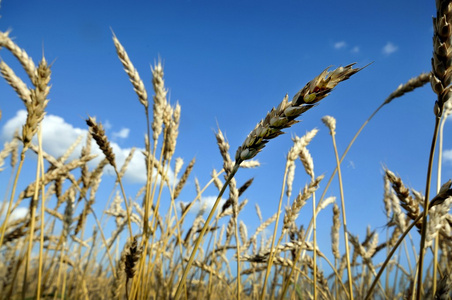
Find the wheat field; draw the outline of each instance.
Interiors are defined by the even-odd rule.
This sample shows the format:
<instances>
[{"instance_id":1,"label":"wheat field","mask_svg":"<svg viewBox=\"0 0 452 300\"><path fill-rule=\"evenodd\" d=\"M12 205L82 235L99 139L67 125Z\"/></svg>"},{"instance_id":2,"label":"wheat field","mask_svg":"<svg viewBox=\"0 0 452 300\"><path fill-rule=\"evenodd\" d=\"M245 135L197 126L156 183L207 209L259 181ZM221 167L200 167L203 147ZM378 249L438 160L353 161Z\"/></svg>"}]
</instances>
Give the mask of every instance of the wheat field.
<instances>
[{"instance_id":1,"label":"wheat field","mask_svg":"<svg viewBox=\"0 0 452 300\"><path fill-rule=\"evenodd\" d=\"M152 80L149 84L142 79L123 45L113 31L111 45L136 94L146 122L142 163L146 166L146 182L134 196L124 182L124 176L136 150L132 149L122 165L118 164L114 148L102 122L89 114L85 118L87 135L79 139L59 158L43 151L42 126L52 86L52 64L44 56L37 62L11 36L10 31L0 32L0 51L10 53L15 62L0 61L0 72L5 81L15 92L26 108L27 116L12 140L5 142L0 153L0 171L10 170L9 181L0 183L6 192L0 210L0 299L451 299L452 237L452 180L441 177L441 167L444 124L452 111L450 99L452 75L452 1L437 1L432 45L432 71L413 75L390 94L366 120L343 152L338 151L336 135L340 130L333 115L321 118L330 138L329 151L337 165L329 174L317 174L309 147L319 129L309 129L302 137L292 136L293 145L287 150L280 194L271 217L263 219L259 202L246 199L242 196L253 183L253 178L239 180L235 175L247 168L260 168L259 154L290 127L302 126L297 123L319 105L346 80L353 87L353 80L363 72L372 72L372 65L361 66L348 62L336 68L330 67L321 70L294 95L282 95L249 133L240 146L232 150L221 128L214 130L223 169L211 171L209 182L201 183L192 174L196 159L175 156L183 106L169 101L163 65L159 59L151 68ZM431 101L433 125L425 189L421 192L406 185L395 169L383 168L384 189L381 193L386 223L383 228L373 224L361 224L368 229L364 238L347 228L347 210L349 203L343 189L342 162L364 128L382 108L426 84L431 86L435 101ZM99 189L107 168L113 172L115 181L103 212L92 208L100 201ZM215 187L218 195L211 210L201 207L191 218L190 214L208 188ZM253 232L240 213L247 206L253 206L260 223ZM301 165L309 179L299 192L294 186L296 165ZM34 180L23 185L24 165L27 160L36 160ZM196 197L189 202L179 201L189 180L195 181ZM320 246L317 228L329 229L328 247ZM317 216L328 210L332 216L329 224L317 222ZM28 206L28 213L21 218L14 217L19 205ZM333 196L328 192L334 178L339 184L338 193ZM82 150L72 160L77 144L82 144ZM9 67L18 61L21 71ZM93 165L98 154L103 158ZM299 218L301 211L309 218Z\"/></svg>"}]
</instances>

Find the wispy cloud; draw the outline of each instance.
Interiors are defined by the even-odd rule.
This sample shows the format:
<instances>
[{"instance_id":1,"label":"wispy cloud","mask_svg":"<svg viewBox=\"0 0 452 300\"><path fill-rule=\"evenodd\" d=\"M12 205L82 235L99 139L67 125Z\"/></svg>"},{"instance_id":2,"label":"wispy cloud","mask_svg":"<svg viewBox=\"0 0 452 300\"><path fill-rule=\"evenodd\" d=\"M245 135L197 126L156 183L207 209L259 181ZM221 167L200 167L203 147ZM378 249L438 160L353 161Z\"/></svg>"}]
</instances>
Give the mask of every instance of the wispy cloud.
<instances>
[{"instance_id":1,"label":"wispy cloud","mask_svg":"<svg viewBox=\"0 0 452 300\"><path fill-rule=\"evenodd\" d=\"M113 132L113 137L116 138L126 139L129 135L130 131L130 129L126 128L122 128L121 130L117 132Z\"/></svg>"},{"instance_id":2,"label":"wispy cloud","mask_svg":"<svg viewBox=\"0 0 452 300\"><path fill-rule=\"evenodd\" d=\"M334 45L334 48L337 49L341 49L346 47L347 45L345 41L338 41L340 42L336 42Z\"/></svg>"},{"instance_id":3,"label":"wispy cloud","mask_svg":"<svg viewBox=\"0 0 452 300\"><path fill-rule=\"evenodd\" d=\"M66 122L62 117L55 115L47 114L42 121L42 133L43 147L44 151L55 157L62 156L71 145L76 141L79 136L85 137L88 131L87 129L78 128ZM141 183L146 182L146 167L144 163L144 156L141 152L145 149L136 149L135 153L127 168L124 178L130 182ZM27 112L24 110L19 110L13 118L7 120L1 131L1 140L8 141L12 139L15 130L21 128L26 120ZM123 148L114 142L110 142L116 157L116 164L121 167L132 148ZM105 156L93 141L92 153L99 155L88 164L94 168ZM83 143L79 143L68 160L73 160L80 156ZM125 138L130 134L130 129L124 128L112 135L121 138ZM172 170L168 170L168 178L174 181L174 175ZM115 174L110 166L106 168L111 170L105 174ZM109 122L105 122L110 126ZM36 139L32 142L36 143Z\"/></svg>"},{"instance_id":4,"label":"wispy cloud","mask_svg":"<svg viewBox=\"0 0 452 300\"><path fill-rule=\"evenodd\" d=\"M387 55L389 55L397 51L398 50L398 46L397 46L390 42L387 42L385 46L383 47L382 52Z\"/></svg>"},{"instance_id":5,"label":"wispy cloud","mask_svg":"<svg viewBox=\"0 0 452 300\"><path fill-rule=\"evenodd\" d=\"M17 207L11 214L8 220L10 222L26 217L29 211L29 209L25 207ZM5 205L5 209L0 217L0 220L3 222L5 218L6 212L6 207L8 204L4 202L0 202L0 207L3 205Z\"/></svg>"},{"instance_id":6,"label":"wispy cloud","mask_svg":"<svg viewBox=\"0 0 452 300\"><path fill-rule=\"evenodd\" d=\"M201 210L204 212L210 212L217 198L217 196L206 196L201 198L201 200L194 203L192 207L189 212L189 213L194 214L198 214ZM219 211L226 200L222 198L219 205L217 209L217 211ZM182 202L185 208L189 203L187 202Z\"/></svg>"},{"instance_id":7,"label":"wispy cloud","mask_svg":"<svg viewBox=\"0 0 452 300\"><path fill-rule=\"evenodd\" d=\"M452 149L448 149L450 150L444 150L442 156L443 154L443 162L445 162L452 163Z\"/></svg>"},{"instance_id":8,"label":"wispy cloud","mask_svg":"<svg viewBox=\"0 0 452 300\"><path fill-rule=\"evenodd\" d=\"M360 48L357 46L356 46L352 48L351 51L353 53L359 53L360 52Z\"/></svg>"}]
</instances>

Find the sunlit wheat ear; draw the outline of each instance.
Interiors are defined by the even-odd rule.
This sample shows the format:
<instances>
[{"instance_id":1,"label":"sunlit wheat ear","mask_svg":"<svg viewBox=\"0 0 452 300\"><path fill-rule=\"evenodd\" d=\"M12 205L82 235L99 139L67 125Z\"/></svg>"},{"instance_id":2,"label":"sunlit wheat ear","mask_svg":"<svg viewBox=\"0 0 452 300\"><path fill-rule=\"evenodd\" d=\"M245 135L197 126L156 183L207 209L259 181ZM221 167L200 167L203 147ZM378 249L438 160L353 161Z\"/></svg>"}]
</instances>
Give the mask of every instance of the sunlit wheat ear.
<instances>
[{"instance_id":1,"label":"sunlit wheat ear","mask_svg":"<svg viewBox=\"0 0 452 300\"><path fill-rule=\"evenodd\" d=\"M35 89L31 90L31 102L26 106L27 110L27 118L25 124L22 129L22 139L26 149L37 131L38 126L43 119L45 114L45 109L49 100L47 98L50 88L49 84L51 72L50 67L45 59L46 58L42 58L37 70L34 82Z\"/></svg>"},{"instance_id":2,"label":"sunlit wheat ear","mask_svg":"<svg viewBox=\"0 0 452 300\"><path fill-rule=\"evenodd\" d=\"M174 176L176 179L178 175L181 170L184 163L184 160L182 158L178 157L178 159L177 157L175 161L174 172Z\"/></svg>"},{"instance_id":3,"label":"sunlit wheat ear","mask_svg":"<svg viewBox=\"0 0 452 300\"><path fill-rule=\"evenodd\" d=\"M413 219L416 219L420 212L419 205L413 198L409 193L409 189L405 186L400 177L397 177L393 172L389 170L385 170L385 174L387 178L391 184L399 199L403 208L408 212L408 216Z\"/></svg>"},{"instance_id":4,"label":"sunlit wheat ear","mask_svg":"<svg viewBox=\"0 0 452 300\"><path fill-rule=\"evenodd\" d=\"M436 116L440 117L442 114L444 105L450 97L452 93L452 87L450 86L452 82L452 47L451 43L452 29L451 19L452 13L452 6L449 1L443 0L436 1L437 14L433 21L434 32L433 41L433 47L432 70L431 83L433 91L438 95L438 99L436 103L434 112Z\"/></svg>"},{"instance_id":5,"label":"sunlit wheat ear","mask_svg":"<svg viewBox=\"0 0 452 300\"><path fill-rule=\"evenodd\" d=\"M169 122L165 133L164 146L164 157L167 161L172 157L175 151L177 139L179 132L180 119L181 107L177 102L175 107L171 109L171 113Z\"/></svg>"},{"instance_id":6,"label":"sunlit wheat ear","mask_svg":"<svg viewBox=\"0 0 452 300\"><path fill-rule=\"evenodd\" d=\"M116 168L115 156L112 148L109 141L108 140L104 130L102 124L96 122L95 118L89 117L86 121L86 122L89 127L89 129L90 133L107 159L111 166L115 167Z\"/></svg>"},{"instance_id":7,"label":"sunlit wheat ear","mask_svg":"<svg viewBox=\"0 0 452 300\"><path fill-rule=\"evenodd\" d=\"M429 206L430 208L434 206L442 204L442 203L450 197L452 197L452 180L450 180L443 184L438 193L430 202Z\"/></svg>"},{"instance_id":8,"label":"sunlit wheat ear","mask_svg":"<svg viewBox=\"0 0 452 300\"><path fill-rule=\"evenodd\" d=\"M446 219L445 219L451 207L452 201L452 197L448 197L440 204L434 205L429 211L429 217L426 230L426 236L425 247L431 247L433 239L437 236L440 229L444 227L449 225Z\"/></svg>"},{"instance_id":9,"label":"sunlit wheat ear","mask_svg":"<svg viewBox=\"0 0 452 300\"><path fill-rule=\"evenodd\" d=\"M0 32L0 49L5 48L9 50L19 61L32 82L34 82L36 74L36 68L34 63L32 59L28 56L26 52L15 44L9 36L9 31L4 32Z\"/></svg>"},{"instance_id":10,"label":"sunlit wheat ear","mask_svg":"<svg viewBox=\"0 0 452 300\"><path fill-rule=\"evenodd\" d=\"M125 71L129 77L132 84L140 102L147 109L148 107L148 97L147 92L138 72L135 68L130 60L126 51L117 38L113 32L113 40L117 53L118 57L123 65Z\"/></svg>"},{"instance_id":11,"label":"sunlit wheat ear","mask_svg":"<svg viewBox=\"0 0 452 300\"><path fill-rule=\"evenodd\" d=\"M330 93L334 87L342 81L346 80L363 68L353 69L353 63L344 67L340 67L330 72L328 68L310 82L294 96L291 102L288 101L288 96L286 96L276 109L274 108L268 113L264 119L260 121L247 137L242 145L237 150L235 158L237 165L243 161L250 159L257 155L271 139L283 134L282 130L289 127L298 122L295 119L313 107Z\"/></svg>"},{"instance_id":12,"label":"sunlit wheat ear","mask_svg":"<svg viewBox=\"0 0 452 300\"><path fill-rule=\"evenodd\" d=\"M31 93L28 87L27 86L14 72L4 61L0 61L0 71L3 77L7 82L16 92L20 99L24 101L25 105L27 105L32 102L31 101Z\"/></svg>"},{"instance_id":13,"label":"sunlit wheat ear","mask_svg":"<svg viewBox=\"0 0 452 300\"><path fill-rule=\"evenodd\" d=\"M305 167L308 166L308 168L313 165L312 158L300 154L305 150L305 154L308 153L305 147L307 146L317 133L318 131L316 128L306 133L302 138L296 136L292 139L294 144L289 151L287 156L286 167L288 170L287 180L286 187L287 185L286 193L287 197L291 197L292 188L292 184L294 179L295 169L295 160L300 157ZM313 177L313 167L310 167L311 172L308 172L308 169L306 169L309 174Z\"/></svg>"},{"instance_id":14,"label":"sunlit wheat ear","mask_svg":"<svg viewBox=\"0 0 452 300\"><path fill-rule=\"evenodd\" d=\"M333 255L336 259L340 259L339 244L339 233L341 224L340 219L340 210L337 204L335 203L334 202L333 211L333 225L331 230L332 248Z\"/></svg>"},{"instance_id":15,"label":"sunlit wheat ear","mask_svg":"<svg viewBox=\"0 0 452 300\"><path fill-rule=\"evenodd\" d=\"M174 189L173 196L174 201L179 195L185 185L192 170L196 161L196 160L194 157L187 166L181 178Z\"/></svg>"},{"instance_id":16,"label":"sunlit wheat ear","mask_svg":"<svg viewBox=\"0 0 452 300\"><path fill-rule=\"evenodd\" d=\"M314 180L308 185L305 186L303 192L300 192L290 208L287 208L286 211L283 222L283 231L287 231L292 225L295 221L301 209L305 204L306 202L318 188L320 182L324 177L324 175L321 175Z\"/></svg>"},{"instance_id":17,"label":"sunlit wheat ear","mask_svg":"<svg viewBox=\"0 0 452 300\"><path fill-rule=\"evenodd\" d=\"M11 155L11 161L13 160L14 152L18 147L18 140L15 138L9 142L6 142L5 141L3 150L1 150L0 155L0 171L3 171L4 160L10 155Z\"/></svg>"},{"instance_id":18,"label":"sunlit wheat ear","mask_svg":"<svg viewBox=\"0 0 452 300\"><path fill-rule=\"evenodd\" d=\"M152 73L153 77L152 81L155 94L154 98L153 111L153 120L151 126L153 133L153 139L155 144L162 130L163 119L164 111L166 106L167 100L166 101L167 90L165 89L163 76L164 76L163 68L160 60L152 69Z\"/></svg>"},{"instance_id":19,"label":"sunlit wheat ear","mask_svg":"<svg viewBox=\"0 0 452 300\"><path fill-rule=\"evenodd\" d=\"M417 88L421 87L430 81L431 75L431 73L422 73L416 77L409 79L408 82L399 85L396 90L389 95L385 100L383 104L388 104L394 100L394 99L402 96L406 93L410 92Z\"/></svg>"}]
</instances>

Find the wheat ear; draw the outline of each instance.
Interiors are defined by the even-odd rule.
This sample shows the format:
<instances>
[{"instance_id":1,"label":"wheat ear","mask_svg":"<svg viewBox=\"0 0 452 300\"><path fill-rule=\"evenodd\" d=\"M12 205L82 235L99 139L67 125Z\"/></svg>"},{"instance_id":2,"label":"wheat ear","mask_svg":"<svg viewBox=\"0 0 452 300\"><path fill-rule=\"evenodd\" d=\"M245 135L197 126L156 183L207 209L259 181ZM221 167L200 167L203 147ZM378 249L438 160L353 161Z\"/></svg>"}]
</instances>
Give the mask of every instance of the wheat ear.
<instances>
[{"instance_id":1,"label":"wheat ear","mask_svg":"<svg viewBox=\"0 0 452 300\"><path fill-rule=\"evenodd\" d=\"M433 91L437 94L437 99L434 106L435 122L434 130L428 165L426 188L424 204L424 208L422 224L420 245L416 295L416 299L419 300L422 295L422 285L423 267L427 225L427 218L429 209L428 204L430 193L431 176L432 172L434 156L440 120L444 110L444 104L449 100L452 93L452 89L451 85L452 79L452 43L451 39L452 35L452 3L448 0L436 0L436 6L437 14L433 21L434 28L433 45L432 70L431 83Z\"/></svg>"}]
</instances>

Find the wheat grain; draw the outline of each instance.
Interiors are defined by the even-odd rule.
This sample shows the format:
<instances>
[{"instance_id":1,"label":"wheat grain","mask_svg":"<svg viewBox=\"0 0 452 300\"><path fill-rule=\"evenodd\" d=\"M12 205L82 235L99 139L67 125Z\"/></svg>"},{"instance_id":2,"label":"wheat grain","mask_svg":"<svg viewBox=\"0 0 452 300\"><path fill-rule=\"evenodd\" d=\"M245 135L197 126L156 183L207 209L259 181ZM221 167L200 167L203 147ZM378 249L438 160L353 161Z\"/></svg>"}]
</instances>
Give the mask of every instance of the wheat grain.
<instances>
[{"instance_id":1,"label":"wheat grain","mask_svg":"<svg viewBox=\"0 0 452 300\"><path fill-rule=\"evenodd\" d=\"M283 100L276 109L272 109L263 120L260 121L247 137L241 146L237 149L235 159L238 166L242 161L250 159L256 156L265 146L267 142L276 137L283 134L282 130L289 127L298 122L295 119L305 112L312 108L321 100L326 97L339 82L346 80L363 68L353 69L353 63L344 67L340 67L332 71L326 69L319 75L311 81L293 97L292 101L288 103L288 96L286 95Z\"/></svg>"},{"instance_id":2,"label":"wheat grain","mask_svg":"<svg viewBox=\"0 0 452 300\"><path fill-rule=\"evenodd\" d=\"M32 82L35 83L36 73L36 68L34 63L32 59L28 55L25 50L22 49L15 44L9 36L9 31L4 32L0 32L0 49L4 47L10 51L19 61Z\"/></svg>"},{"instance_id":3,"label":"wheat grain","mask_svg":"<svg viewBox=\"0 0 452 300\"><path fill-rule=\"evenodd\" d=\"M178 182L174 190L172 198L175 200L179 195L187 181L190 174L196 161L196 160L194 157L187 166L181 178Z\"/></svg>"},{"instance_id":4,"label":"wheat grain","mask_svg":"<svg viewBox=\"0 0 452 300\"><path fill-rule=\"evenodd\" d=\"M429 209L429 219L427 224L426 233L425 247L431 247L433 239L437 236L439 231L444 225L446 215L449 211L451 207L452 203L452 197L448 197L448 198L444 200L441 204L434 206Z\"/></svg>"},{"instance_id":5,"label":"wheat grain","mask_svg":"<svg viewBox=\"0 0 452 300\"><path fill-rule=\"evenodd\" d=\"M112 148L103 128L102 124L96 122L95 118L89 117L86 121L86 122L89 127L90 133L104 154L108 161L112 167L116 168L115 156Z\"/></svg>"},{"instance_id":6,"label":"wheat grain","mask_svg":"<svg viewBox=\"0 0 452 300\"><path fill-rule=\"evenodd\" d=\"M164 76L163 68L160 61L153 67L152 72L153 77L152 81L155 94L154 98L153 111L153 121L151 127L152 127L154 144L156 143L158 138L161 133L162 129L163 119L164 110L166 106L167 100L166 101L167 90L165 89L163 76Z\"/></svg>"},{"instance_id":7,"label":"wheat grain","mask_svg":"<svg viewBox=\"0 0 452 300\"><path fill-rule=\"evenodd\" d=\"M312 182L305 186L303 192L300 192L290 208L286 208L286 212L284 216L283 227L283 231L287 231L292 225L295 221L298 216L299 212L306 202L318 188L321 180L323 179L324 175L316 177Z\"/></svg>"},{"instance_id":8,"label":"wheat grain","mask_svg":"<svg viewBox=\"0 0 452 300\"><path fill-rule=\"evenodd\" d=\"M133 65L126 51L117 38L113 32L113 40L116 50L118 57L123 65L125 71L129 77L130 81L132 84L140 102L147 110L148 106L148 97L147 92L138 72Z\"/></svg>"},{"instance_id":9,"label":"wheat grain","mask_svg":"<svg viewBox=\"0 0 452 300\"><path fill-rule=\"evenodd\" d=\"M27 116L25 124L22 129L22 140L24 144L24 149L27 149L33 137L36 133L39 125L43 119L45 114L45 109L48 103L47 96L50 90L49 84L51 71L44 57L42 59L38 67L35 81L32 83L35 85L35 89L31 90L31 102L26 106L27 110Z\"/></svg>"},{"instance_id":10,"label":"wheat grain","mask_svg":"<svg viewBox=\"0 0 452 300\"><path fill-rule=\"evenodd\" d=\"M184 160L182 158L178 157L178 159L177 157L175 161L174 172L174 176L176 179L178 175L181 170L184 163Z\"/></svg>"},{"instance_id":11,"label":"wheat grain","mask_svg":"<svg viewBox=\"0 0 452 300\"><path fill-rule=\"evenodd\" d=\"M402 96L406 93L410 92L417 88L421 87L431 80L430 79L431 73L422 73L416 77L409 79L408 82L399 85L396 90L389 95L385 100L383 104L383 105L388 104L394 100L394 99Z\"/></svg>"},{"instance_id":12,"label":"wheat grain","mask_svg":"<svg viewBox=\"0 0 452 300\"><path fill-rule=\"evenodd\" d=\"M20 99L24 101L25 105L29 105L31 102L31 93L28 87L27 86L14 72L4 61L0 61L0 71L3 77L7 82L16 92Z\"/></svg>"},{"instance_id":13,"label":"wheat grain","mask_svg":"<svg viewBox=\"0 0 452 300\"><path fill-rule=\"evenodd\" d=\"M332 250L333 255L336 259L340 259L339 244L339 232L341 223L340 220L340 211L338 206L335 202L333 208L333 225L331 230Z\"/></svg>"},{"instance_id":14,"label":"wheat grain","mask_svg":"<svg viewBox=\"0 0 452 300\"><path fill-rule=\"evenodd\" d=\"M433 39L433 48L432 69L431 84L433 90L438 96L434 112L436 116L440 117L442 114L444 105L450 97L452 89L450 85L452 81L452 47L451 42L452 30L451 26L452 8L449 1L445 0L436 1L437 14L433 21L434 34Z\"/></svg>"}]
</instances>

